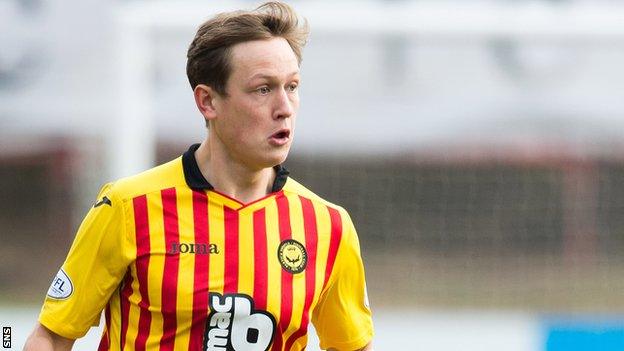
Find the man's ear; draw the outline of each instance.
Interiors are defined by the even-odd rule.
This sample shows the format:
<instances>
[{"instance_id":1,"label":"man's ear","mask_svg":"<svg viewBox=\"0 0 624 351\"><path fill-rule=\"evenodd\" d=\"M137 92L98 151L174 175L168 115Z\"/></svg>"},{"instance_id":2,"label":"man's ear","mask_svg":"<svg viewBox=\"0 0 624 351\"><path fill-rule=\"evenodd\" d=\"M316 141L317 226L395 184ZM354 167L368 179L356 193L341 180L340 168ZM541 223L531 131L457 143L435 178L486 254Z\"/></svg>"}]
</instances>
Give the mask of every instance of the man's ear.
<instances>
[{"instance_id":1,"label":"man's ear","mask_svg":"<svg viewBox=\"0 0 624 351\"><path fill-rule=\"evenodd\" d=\"M197 107L204 117L207 123L217 117L217 110L218 100L219 96L217 92L209 86L202 84L200 84L195 87L194 92L194 96Z\"/></svg>"}]
</instances>

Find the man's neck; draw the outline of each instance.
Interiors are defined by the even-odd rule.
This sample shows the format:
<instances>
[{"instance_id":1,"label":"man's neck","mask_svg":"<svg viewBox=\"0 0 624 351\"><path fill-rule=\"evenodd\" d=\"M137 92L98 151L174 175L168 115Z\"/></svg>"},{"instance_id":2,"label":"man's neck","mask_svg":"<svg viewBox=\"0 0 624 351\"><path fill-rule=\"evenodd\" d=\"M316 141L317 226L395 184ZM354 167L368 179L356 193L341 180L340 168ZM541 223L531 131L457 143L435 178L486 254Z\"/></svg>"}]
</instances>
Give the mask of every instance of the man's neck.
<instances>
[{"instance_id":1,"label":"man's neck","mask_svg":"<svg viewBox=\"0 0 624 351\"><path fill-rule=\"evenodd\" d=\"M233 160L224 152L218 151L218 146L214 145L205 140L195 152L195 156L199 169L206 180L213 186L215 190L246 204L252 202L265 196L271 192L272 185L276 176L275 172L272 167L258 170L253 170L240 163Z\"/></svg>"}]
</instances>

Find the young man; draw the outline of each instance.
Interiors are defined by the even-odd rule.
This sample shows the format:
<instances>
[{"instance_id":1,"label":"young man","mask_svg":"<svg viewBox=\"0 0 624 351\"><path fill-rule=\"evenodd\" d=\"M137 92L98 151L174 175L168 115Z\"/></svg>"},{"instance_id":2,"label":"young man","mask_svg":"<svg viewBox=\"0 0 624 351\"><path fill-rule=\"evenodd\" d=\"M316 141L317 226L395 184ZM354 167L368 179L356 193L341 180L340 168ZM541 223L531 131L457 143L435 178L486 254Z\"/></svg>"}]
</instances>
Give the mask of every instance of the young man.
<instances>
[{"instance_id":1,"label":"young man","mask_svg":"<svg viewBox=\"0 0 624 351\"><path fill-rule=\"evenodd\" d=\"M306 348L308 322L314 323L324 350L371 350L373 328L365 290L364 272L356 233L347 211L318 197L288 176L288 171L282 166L291 146L298 107L299 66L308 31L289 6L271 1L250 12L221 13L201 26L188 51L187 71L197 106L208 126L207 139L190 147L183 156L140 174L105 185L81 226L66 260L51 285L35 329L27 343L25 350L70 350L73 342L99 321L101 310L105 311L106 325L99 350L260 350L302 350Z\"/></svg>"}]
</instances>

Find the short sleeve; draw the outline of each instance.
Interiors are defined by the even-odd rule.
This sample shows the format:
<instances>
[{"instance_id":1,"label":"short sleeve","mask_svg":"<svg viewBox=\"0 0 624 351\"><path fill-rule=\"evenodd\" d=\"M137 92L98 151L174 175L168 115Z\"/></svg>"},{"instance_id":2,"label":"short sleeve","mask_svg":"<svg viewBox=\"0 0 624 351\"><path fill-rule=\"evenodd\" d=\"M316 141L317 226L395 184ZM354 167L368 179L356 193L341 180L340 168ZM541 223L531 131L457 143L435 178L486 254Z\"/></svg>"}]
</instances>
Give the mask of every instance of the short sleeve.
<instances>
[{"instance_id":1,"label":"short sleeve","mask_svg":"<svg viewBox=\"0 0 624 351\"><path fill-rule=\"evenodd\" d=\"M346 212L342 212L344 230L332 274L327 286L313 312L312 320L320 340L320 348L325 349L333 348L341 351L346 350L350 351L359 349L367 345L373 338L373 324L367 297L364 268L360 253L358 238L354 227Z\"/></svg>"},{"instance_id":2,"label":"short sleeve","mask_svg":"<svg viewBox=\"0 0 624 351\"><path fill-rule=\"evenodd\" d=\"M111 184L107 184L101 190L94 205L81 224L65 261L53 280L49 289L39 317L39 322L52 331L64 337L74 339L84 336L91 326L97 325L102 310L121 281L129 263L125 248L127 244L125 240L125 217L122 203L112 190Z\"/></svg>"}]
</instances>

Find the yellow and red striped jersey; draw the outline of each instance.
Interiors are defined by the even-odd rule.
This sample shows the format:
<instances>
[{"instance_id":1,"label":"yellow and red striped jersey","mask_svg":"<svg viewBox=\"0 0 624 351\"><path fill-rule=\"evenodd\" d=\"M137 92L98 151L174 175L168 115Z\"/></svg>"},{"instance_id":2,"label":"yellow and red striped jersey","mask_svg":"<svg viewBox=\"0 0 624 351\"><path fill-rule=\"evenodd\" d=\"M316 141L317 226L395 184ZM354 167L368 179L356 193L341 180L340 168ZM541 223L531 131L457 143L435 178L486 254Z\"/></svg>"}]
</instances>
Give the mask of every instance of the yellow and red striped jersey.
<instances>
[{"instance_id":1,"label":"yellow and red striped jersey","mask_svg":"<svg viewBox=\"0 0 624 351\"><path fill-rule=\"evenodd\" d=\"M373 326L366 296L364 271L356 231L346 211L322 199L292 179L283 167L276 166L277 176L271 194L252 203L244 204L214 190L201 174L194 156L198 143L179 158L135 176L105 185L98 196L98 201L83 221L66 259L48 291L39 319L40 323L59 335L69 338L81 338L98 320L104 309L106 324L99 350L224 350L235 351L258 350L304 350L307 343L308 322L313 322L323 349L354 350L365 346L373 337Z\"/></svg>"}]
</instances>

